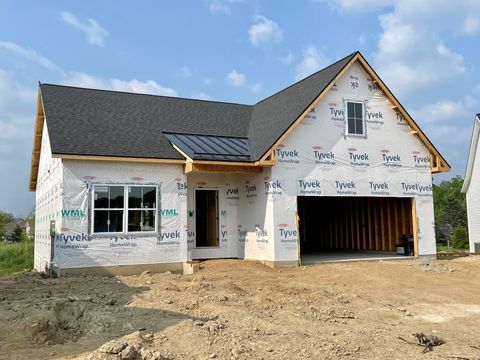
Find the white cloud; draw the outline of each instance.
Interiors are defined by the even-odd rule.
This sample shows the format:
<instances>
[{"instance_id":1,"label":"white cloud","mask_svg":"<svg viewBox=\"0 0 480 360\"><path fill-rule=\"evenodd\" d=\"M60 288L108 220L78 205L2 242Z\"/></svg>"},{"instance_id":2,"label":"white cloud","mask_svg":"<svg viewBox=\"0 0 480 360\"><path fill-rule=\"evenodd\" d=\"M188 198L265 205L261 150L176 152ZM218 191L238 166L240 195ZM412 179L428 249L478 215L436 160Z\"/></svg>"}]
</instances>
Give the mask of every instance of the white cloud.
<instances>
[{"instance_id":1,"label":"white cloud","mask_svg":"<svg viewBox=\"0 0 480 360\"><path fill-rule=\"evenodd\" d=\"M421 126L434 143L453 146L463 146L465 152L471 136L471 120L473 116L478 110L479 102L475 96L468 95L457 101L447 100L443 100L428 104L416 109L409 111L413 117ZM449 158L454 151L452 147L448 147L448 152Z\"/></svg>"},{"instance_id":2,"label":"white cloud","mask_svg":"<svg viewBox=\"0 0 480 360\"><path fill-rule=\"evenodd\" d=\"M457 101L447 100L443 100L422 106L418 109L412 110L411 113L414 118L424 123L455 122L462 118L467 118L475 112L478 106L478 102L474 97L466 96L462 99Z\"/></svg>"},{"instance_id":3,"label":"white cloud","mask_svg":"<svg viewBox=\"0 0 480 360\"><path fill-rule=\"evenodd\" d=\"M0 68L0 139L12 140L17 139L23 139L29 137L32 133L32 125L35 114L36 98L36 93L35 88L28 88L18 83L15 79L13 73Z\"/></svg>"},{"instance_id":4,"label":"white cloud","mask_svg":"<svg viewBox=\"0 0 480 360\"><path fill-rule=\"evenodd\" d=\"M208 4L209 9L211 13L220 13L231 14L231 5L238 3L243 2L243 0L211 0Z\"/></svg>"},{"instance_id":5,"label":"white cloud","mask_svg":"<svg viewBox=\"0 0 480 360\"><path fill-rule=\"evenodd\" d=\"M6 52L11 55L19 56L26 60L36 63L41 66L48 70L56 72L63 74L63 70L49 59L37 53L34 49L30 48L26 48L19 45L13 42L5 41L0 41L0 50Z\"/></svg>"},{"instance_id":6,"label":"white cloud","mask_svg":"<svg viewBox=\"0 0 480 360\"><path fill-rule=\"evenodd\" d=\"M279 60L283 63L287 65L289 65L293 62L294 58L294 54L293 56L292 52L288 52L285 56L279 58Z\"/></svg>"},{"instance_id":7,"label":"white cloud","mask_svg":"<svg viewBox=\"0 0 480 360\"><path fill-rule=\"evenodd\" d=\"M263 84L261 83L257 83L250 85L250 87L249 88L252 93L259 93L263 88Z\"/></svg>"},{"instance_id":8,"label":"white cloud","mask_svg":"<svg viewBox=\"0 0 480 360\"><path fill-rule=\"evenodd\" d=\"M379 10L391 5L394 3L394 0L313 0L313 2L326 3L336 10L348 12L367 12L372 11Z\"/></svg>"},{"instance_id":9,"label":"white cloud","mask_svg":"<svg viewBox=\"0 0 480 360\"><path fill-rule=\"evenodd\" d=\"M106 38L109 34L97 21L92 18L87 19L85 22L80 21L75 15L67 11L64 11L59 14L61 21L67 24L84 33L86 37L87 42L94 45L103 46Z\"/></svg>"},{"instance_id":10,"label":"white cloud","mask_svg":"<svg viewBox=\"0 0 480 360\"><path fill-rule=\"evenodd\" d=\"M463 36L475 36L480 32L480 0L467 0L459 2L451 1L423 0L324 0L339 11L354 12L377 11L383 9L384 13L378 17L381 29L376 51L374 53L374 64L380 75L397 95L403 100L410 98L416 98L420 93L435 89L439 86L446 87L450 83L461 80L468 71L462 55L454 51L450 45L448 35Z\"/></svg>"},{"instance_id":11,"label":"white cloud","mask_svg":"<svg viewBox=\"0 0 480 360\"><path fill-rule=\"evenodd\" d=\"M309 46L303 50L303 55L302 60L297 65L295 69L295 80L297 81L302 79L306 77L319 70L325 66L327 62L325 55L317 50L314 46Z\"/></svg>"},{"instance_id":12,"label":"white cloud","mask_svg":"<svg viewBox=\"0 0 480 360\"><path fill-rule=\"evenodd\" d=\"M247 79L245 75L235 70L232 70L231 72L227 74L226 80L228 84L234 87L239 87L243 86L247 83Z\"/></svg>"},{"instance_id":13,"label":"white cloud","mask_svg":"<svg viewBox=\"0 0 480 360\"><path fill-rule=\"evenodd\" d=\"M275 43L279 43L282 39L283 35L279 25L275 22L261 15L257 15L254 19L254 22L249 29L249 37L250 41L254 46L271 45Z\"/></svg>"},{"instance_id":14,"label":"white cloud","mask_svg":"<svg viewBox=\"0 0 480 360\"><path fill-rule=\"evenodd\" d=\"M466 34L467 35L477 35L480 29L480 17L476 16L469 15L465 20L462 27L462 33Z\"/></svg>"},{"instance_id":15,"label":"white cloud","mask_svg":"<svg viewBox=\"0 0 480 360\"><path fill-rule=\"evenodd\" d=\"M478 30L477 20L469 17L469 13L480 13L480 3L471 1L459 2L437 2L433 0L427 0L420 2L411 0L405 1L397 0L393 11L379 17L382 33L379 40L377 51L375 55L378 71L392 87L396 93L402 97L415 97L420 91L427 91L440 85L444 87L451 82L457 81L465 75L467 71L463 56L455 52L448 47L443 37L445 33L453 32L458 34L462 32L472 34Z\"/></svg>"},{"instance_id":16,"label":"white cloud","mask_svg":"<svg viewBox=\"0 0 480 360\"><path fill-rule=\"evenodd\" d=\"M442 125L440 126L429 126L425 127L425 130L434 143L440 143L444 145L447 144L451 145L468 144L470 140L472 131L471 127L460 127L453 125Z\"/></svg>"},{"instance_id":17,"label":"white cloud","mask_svg":"<svg viewBox=\"0 0 480 360\"><path fill-rule=\"evenodd\" d=\"M171 88L161 86L155 80L140 81L136 79L127 81L114 78L110 78L108 79L94 76L81 72L72 72L63 82L63 84L67 85L91 88L103 89L139 93L169 96L177 96L177 92Z\"/></svg>"},{"instance_id":18,"label":"white cloud","mask_svg":"<svg viewBox=\"0 0 480 360\"><path fill-rule=\"evenodd\" d=\"M212 100L211 96L206 93L202 91L193 91L192 96L192 98L196 99L205 100Z\"/></svg>"},{"instance_id":19,"label":"white cloud","mask_svg":"<svg viewBox=\"0 0 480 360\"><path fill-rule=\"evenodd\" d=\"M212 80L211 78L207 77L206 76L203 80L203 83L207 86L211 84Z\"/></svg>"}]
</instances>

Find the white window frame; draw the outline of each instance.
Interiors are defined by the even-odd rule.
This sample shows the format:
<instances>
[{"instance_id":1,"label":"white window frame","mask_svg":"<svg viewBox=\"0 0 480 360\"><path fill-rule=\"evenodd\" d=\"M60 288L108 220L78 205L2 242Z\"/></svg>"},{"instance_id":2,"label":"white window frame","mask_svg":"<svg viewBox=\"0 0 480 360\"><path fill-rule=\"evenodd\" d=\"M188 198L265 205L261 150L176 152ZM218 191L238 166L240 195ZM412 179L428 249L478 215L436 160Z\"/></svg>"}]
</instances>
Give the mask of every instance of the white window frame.
<instances>
[{"instance_id":1,"label":"white window frame","mask_svg":"<svg viewBox=\"0 0 480 360\"><path fill-rule=\"evenodd\" d=\"M158 216L159 218L158 209L158 186L154 185L126 185L125 191L126 193L126 209L125 220L127 224L126 230L125 232L130 234L134 233L139 234L150 234L157 233L158 225ZM155 208L130 208L129 199L128 193L129 193L128 189L132 187L151 187L155 188ZM154 224L154 230L144 231L128 231L128 214L130 210L135 211L149 210L153 210L155 219ZM143 192L142 195L143 197Z\"/></svg>"},{"instance_id":2,"label":"white window frame","mask_svg":"<svg viewBox=\"0 0 480 360\"><path fill-rule=\"evenodd\" d=\"M154 234L158 233L158 224L159 220L158 205L158 185L150 184L123 184L125 183L118 184L116 183L104 184L98 183L100 184L93 184L91 198L91 235L111 235L134 234ZM122 223L123 232L95 232L94 230L95 210L105 211L110 210L123 210ZM124 201L123 208L95 208L95 187L115 187L123 187L124 197ZM128 189L131 187L154 187L155 190L156 208L129 208ZM128 231L128 210L154 210L155 221L154 230L150 231Z\"/></svg>"},{"instance_id":3,"label":"white window frame","mask_svg":"<svg viewBox=\"0 0 480 360\"><path fill-rule=\"evenodd\" d=\"M91 207L92 211L91 218L91 234L100 235L114 235L123 234L125 231L125 186L122 184L94 184L92 191L92 198ZM95 214L95 210L105 211L112 210L123 210L122 223L122 227L123 231L119 232L94 232L95 227L94 224ZM124 201L123 208L95 208L95 188L98 187L115 187L113 186L119 187L123 187L124 197Z\"/></svg>"},{"instance_id":4,"label":"white window frame","mask_svg":"<svg viewBox=\"0 0 480 360\"><path fill-rule=\"evenodd\" d=\"M366 120L366 109L365 102L356 100L346 100L344 101L345 105L345 135L348 136L356 137L360 137L364 138L367 137ZM348 115L348 103L359 104L361 104L362 108L362 122L363 132L362 134L352 133L349 132Z\"/></svg>"}]
</instances>

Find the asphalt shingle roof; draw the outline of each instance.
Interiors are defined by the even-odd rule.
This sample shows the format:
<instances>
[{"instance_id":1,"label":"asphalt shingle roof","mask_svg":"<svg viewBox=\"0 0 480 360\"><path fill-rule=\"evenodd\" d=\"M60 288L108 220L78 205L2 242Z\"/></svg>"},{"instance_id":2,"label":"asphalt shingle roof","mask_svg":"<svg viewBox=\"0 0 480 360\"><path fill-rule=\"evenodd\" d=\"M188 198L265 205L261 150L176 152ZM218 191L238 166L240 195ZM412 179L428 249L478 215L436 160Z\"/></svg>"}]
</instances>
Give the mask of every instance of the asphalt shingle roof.
<instances>
[{"instance_id":1,"label":"asphalt shingle roof","mask_svg":"<svg viewBox=\"0 0 480 360\"><path fill-rule=\"evenodd\" d=\"M126 157L175 159L183 159L182 155L173 148L164 133L191 134L229 137L248 138L252 161L259 160L300 115L347 64L356 53L353 53L322 70L253 105L249 105L112 91L81 88L60 85L46 84L40 85L52 153L57 154L88 155Z\"/></svg>"}]
</instances>

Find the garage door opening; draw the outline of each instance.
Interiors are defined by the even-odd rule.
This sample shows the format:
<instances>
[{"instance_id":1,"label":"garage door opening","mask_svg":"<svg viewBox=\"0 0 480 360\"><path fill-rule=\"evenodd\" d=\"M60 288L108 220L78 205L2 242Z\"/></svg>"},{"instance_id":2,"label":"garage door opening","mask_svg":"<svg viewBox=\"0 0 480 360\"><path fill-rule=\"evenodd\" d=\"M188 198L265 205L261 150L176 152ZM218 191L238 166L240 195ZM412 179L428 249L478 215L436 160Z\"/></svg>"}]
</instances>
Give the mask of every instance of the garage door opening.
<instances>
[{"instance_id":1,"label":"garage door opening","mask_svg":"<svg viewBox=\"0 0 480 360\"><path fill-rule=\"evenodd\" d=\"M397 253L397 244L407 244L410 249L406 249L408 255L413 255L413 235L412 198L352 197L310 197L300 196L298 200L299 229L301 258L303 263L399 257L406 257Z\"/></svg>"}]
</instances>

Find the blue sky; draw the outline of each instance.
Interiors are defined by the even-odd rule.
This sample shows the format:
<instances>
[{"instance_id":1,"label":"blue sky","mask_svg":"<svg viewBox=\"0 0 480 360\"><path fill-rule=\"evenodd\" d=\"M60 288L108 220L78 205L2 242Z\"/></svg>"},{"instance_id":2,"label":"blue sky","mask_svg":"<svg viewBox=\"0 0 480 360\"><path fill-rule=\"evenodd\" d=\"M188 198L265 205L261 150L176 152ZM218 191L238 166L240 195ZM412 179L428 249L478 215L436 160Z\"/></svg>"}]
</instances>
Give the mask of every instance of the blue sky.
<instances>
[{"instance_id":1,"label":"blue sky","mask_svg":"<svg viewBox=\"0 0 480 360\"><path fill-rule=\"evenodd\" d=\"M38 81L128 91L246 103L253 103L356 50L360 50L438 148L452 165L452 171L447 177L464 173L474 113L480 112L480 0L456 2L448 0L321 0L287 1L211 0L187 1L21 1L3 0L0 4L0 209L24 216L34 205L34 194L28 192L28 182L37 87Z\"/></svg>"}]
</instances>

